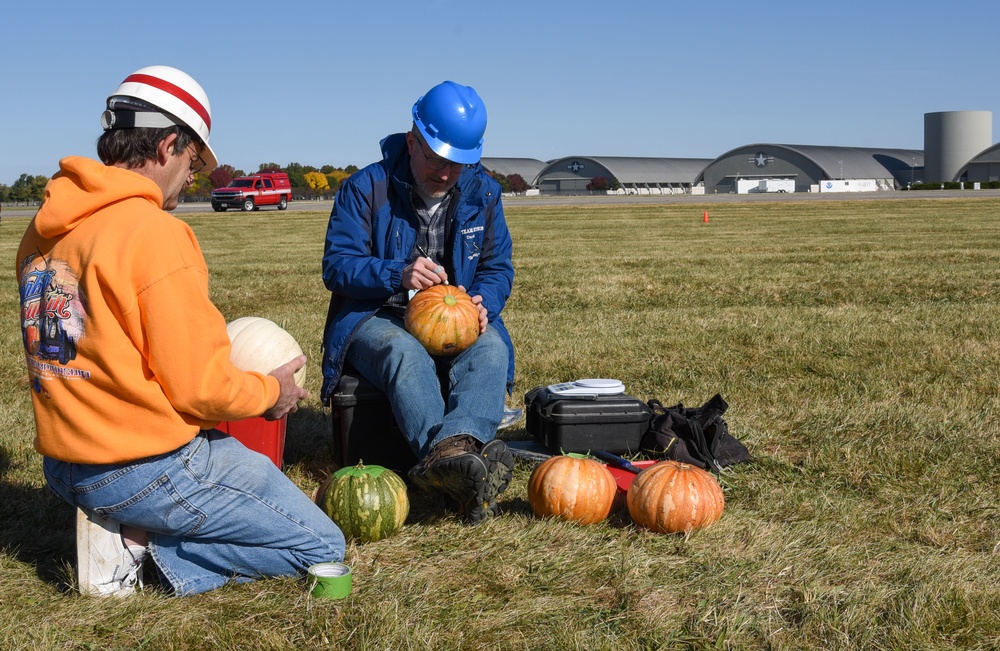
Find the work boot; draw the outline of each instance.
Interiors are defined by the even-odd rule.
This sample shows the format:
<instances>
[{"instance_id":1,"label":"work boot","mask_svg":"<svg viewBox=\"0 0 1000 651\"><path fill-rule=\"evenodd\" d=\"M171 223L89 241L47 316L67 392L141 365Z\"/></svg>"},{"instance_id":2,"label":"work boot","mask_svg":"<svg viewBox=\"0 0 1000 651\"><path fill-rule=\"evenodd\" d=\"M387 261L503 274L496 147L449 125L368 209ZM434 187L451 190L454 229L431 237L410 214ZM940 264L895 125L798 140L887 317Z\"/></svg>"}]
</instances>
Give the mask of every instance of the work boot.
<instances>
[{"instance_id":1,"label":"work boot","mask_svg":"<svg viewBox=\"0 0 1000 651\"><path fill-rule=\"evenodd\" d=\"M447 503L458 511L460 515L472 522L476 522L486 517L475 510L481 504L489 475L487 463L479 453L479 443L470 435L460 435L447 438L436 444L424 458L410 470L409 476L417 486L426 491L443 495Z\"/></svg>"},{"instance_id":2,"label":"work boot","mask_svg":"<svg viewBox=\"0 0 1000 651\"><path fill-rule=\"evenodd\" d=\"M514 456L506 444L498 439L493 439L484 445L480 454L486 463L487 467L487 481L483 492L481 509L483 514L481 519L498 515L497 498L506 490L513 476Z\"/></svg>"}]
</instances>

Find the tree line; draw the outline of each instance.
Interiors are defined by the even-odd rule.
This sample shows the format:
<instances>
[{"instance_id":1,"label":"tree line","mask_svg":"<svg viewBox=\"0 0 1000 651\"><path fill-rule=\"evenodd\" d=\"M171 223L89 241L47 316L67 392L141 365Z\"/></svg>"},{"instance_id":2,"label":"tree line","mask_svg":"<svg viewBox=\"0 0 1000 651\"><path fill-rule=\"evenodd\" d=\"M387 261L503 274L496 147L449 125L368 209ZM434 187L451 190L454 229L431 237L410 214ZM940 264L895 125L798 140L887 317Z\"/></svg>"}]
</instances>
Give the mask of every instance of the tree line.
<instances>
[{"instance_id":1,"label":"tree line","mask_svg":"<svg viewBox=\"0 0 1000 651\"><path fill-rule=\"evenodd\" d=\"M335 193L342 182L358 169L354 164L343 168L327 165L320 168L294 163L282 166L272 162L259 164L255 173L265 171L282 171L288 174L294 192L298 197L313 196L322 196ZM233 179L249 175L245 170L235 168L231 165L225 164L219 166L209 174L199 173L195 175L193 183L184 193L184 200L189 201L209 200L213 189L228 185ZM44 190L49 178L45 176L35 176L24 173L11 185L0 184L0 203L23 204L27 205L39 203L44 197Z\"/></svg>"},{"instance_id":2,"label":"tree line","mask_svg":"<svg viewBox=\"0 0 1000 651\"><path fill-rule=\"evenodd\" d=\"M288 174L296 198L325 198L335 194L343 181L359 169L353 164L342 168L326 165L319 168L293 162L283 167L273 162L259 164L257 171L252 173L280 171ZM193 183L183 194L184 201L208 201L213 189L227 186L234 178L248 176L248 172L223 163L209 174L196 173ZM24 173L11 185L0 184L0 204L6 203L30 205L40 203L44 196L44 189L50 177L34 176ZM528 189L528 185L520 175L514 174L508 176L490 171L490 175L497 180L504 192L521 193Z\"/></svg>"},{"instance_id":3,"label":"tree line","mask_svg":"<svg viewBox=\"0 0 1000 651\"><path fill-rule=\"evenodd\" d=\"M0 203L29 204L40 202L44 195L44 188L50 177L42 176L34 176L27 174L23 174L10 186L0 183Z\"/></svg>"}]
</instances>

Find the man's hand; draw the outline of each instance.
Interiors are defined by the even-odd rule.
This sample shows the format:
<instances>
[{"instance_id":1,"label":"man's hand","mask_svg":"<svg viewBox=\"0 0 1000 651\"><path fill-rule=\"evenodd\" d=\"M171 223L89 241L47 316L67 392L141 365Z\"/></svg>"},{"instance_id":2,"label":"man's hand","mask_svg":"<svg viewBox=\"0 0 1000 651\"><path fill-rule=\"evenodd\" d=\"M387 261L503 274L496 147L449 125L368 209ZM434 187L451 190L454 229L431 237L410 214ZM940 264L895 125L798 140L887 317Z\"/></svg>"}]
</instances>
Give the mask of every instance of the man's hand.
<instances>
[{"instance_id":1,"label":"man's hand","mask_svg":"<svg viewBox=\"0 0 1000 651\"><path fill-rule=\"evenodd\" d=\"M418 257L415 261L403 269L401 282L404 288L409 289L423 290L448 281L447 273L442 266L426 257Z\"/></svg>"},{"instance_id":2,"label":"man's hand","mask_svg":"<svg viewBox=\"0 0 1000 651\"><path fill-rule=\"evenodd\" d=\"M303 367L307 360L306 355L301 355L273 370L270 374L278 379L280 388L278 401L262 415L266 420L278 420L288 414L297 411L297 402L308 397L308 391L295 385L293 374Z\"/></svg>"},{"instance_id":3,"label":"man's hand","mask_svg":"<svg viewBox=\"0 0 1000 651\"><path fill-rule=\"evenodd\" d=\"M479 308L479 333L482 334L486 331L488 323L488 311L482 304L482 295L471 296L471 302ZM464 287L460 286L461 291L466 291Z\"/></svg>"}]
</instances>

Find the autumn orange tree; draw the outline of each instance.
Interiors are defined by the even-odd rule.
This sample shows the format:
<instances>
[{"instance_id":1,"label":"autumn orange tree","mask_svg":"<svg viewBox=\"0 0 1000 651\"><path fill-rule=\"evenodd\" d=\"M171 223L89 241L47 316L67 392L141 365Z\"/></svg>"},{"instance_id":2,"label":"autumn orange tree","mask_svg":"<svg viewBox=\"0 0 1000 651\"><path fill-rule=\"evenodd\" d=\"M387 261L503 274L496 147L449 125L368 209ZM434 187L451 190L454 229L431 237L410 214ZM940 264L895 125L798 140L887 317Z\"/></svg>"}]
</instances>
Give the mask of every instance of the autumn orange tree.
<instances>
[{"instance_id":1,"label":"autumn orange tree","mask_svg":"<svg viewBox=\"0 0 1000 651\"><path fill-rule=\"evenodd\" d=\"M321 170L326 176L328 180L329 188L334 191L339 190L340 184L350 176L352 172L347 169L334 168L331 166L324 166Z\"/></svg>"},{"instance_id":2,"label":"autumn orange tree","mask_svg":"<svg viewBox=\"0 0 1000 651\"><path fill-rule=\"evenodd\" d=\"M304 174L304 180L308 187L317 193L321 193L330 190L330 185L328 176L318 171L311 171Z\"/></svg>"}]
</instances>

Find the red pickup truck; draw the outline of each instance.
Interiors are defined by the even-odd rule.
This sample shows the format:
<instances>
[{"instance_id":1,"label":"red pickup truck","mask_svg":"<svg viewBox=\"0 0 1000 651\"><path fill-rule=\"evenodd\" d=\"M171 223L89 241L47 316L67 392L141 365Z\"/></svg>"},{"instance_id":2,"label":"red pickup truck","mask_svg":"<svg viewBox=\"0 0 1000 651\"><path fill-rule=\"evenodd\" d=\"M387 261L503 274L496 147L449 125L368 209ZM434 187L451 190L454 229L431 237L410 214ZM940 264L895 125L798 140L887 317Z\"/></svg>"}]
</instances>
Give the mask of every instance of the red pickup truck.
<instances>
[{"instance_id":1,"label":"red pickup truck","mask_svg":"<svg viewBox=\"0 0 1000 651\"><path fill-rule=\"evenodd\" d=\"M213 209L218 212L225 211L230 208L246 211L257 210L260 206L275 205L280 210L285 210L291 198L291 186L287 173L281 172L261 173L233 179L228 186L214 190L211 196L211 201Z\"/></svg>"}]
</instances>

